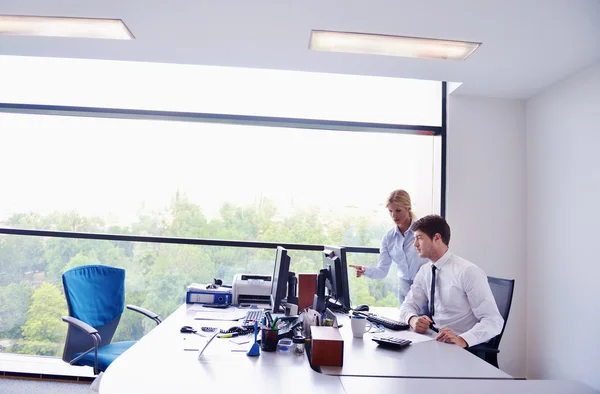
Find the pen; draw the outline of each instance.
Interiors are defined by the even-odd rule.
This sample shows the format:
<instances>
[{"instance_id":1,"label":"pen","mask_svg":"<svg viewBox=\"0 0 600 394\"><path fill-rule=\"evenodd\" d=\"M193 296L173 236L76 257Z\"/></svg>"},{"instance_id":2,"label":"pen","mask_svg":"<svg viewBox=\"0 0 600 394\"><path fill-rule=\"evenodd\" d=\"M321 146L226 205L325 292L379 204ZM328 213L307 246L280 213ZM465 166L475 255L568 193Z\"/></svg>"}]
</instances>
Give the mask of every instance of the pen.
<instances>
[{"instance_id":1,"label":"pen","mask_svg":"<svg viewBox=\"0 0 600 394\"><path fill-rule=\"evenodd\" d=\"M277 325L275 324L277 324L278 316L276 316L273 321L272 325L271 326L271 330L273 330L277 329Z\"/></svg>"},{"instance_id":2,"label":"pen","mask_svg":"<svg viewBox=\"0 0 600 394\"><path fill-rule=\"evenodd\" d=\"M234 333L222 334L218 335L218 338L231 338L239 336L239 333L235 332Z\"/></svg>"},{"instance_id":3,"label":"pen","mask_svg":"<svg viewBox=\"0 0 600 394\"><path fill-rule=\"evenodd\" d=\"M270 312L266 311L268 312L265 312L265 316L267 325L272 325L273 318L272 317L270 313Z\"/></svg>"},{"instance_id":4,"label":"pen","mask_svg":"<svg viewBox=\"0 0 600 394\"><path fill-rule=\"evenodd\" d=\"M439 333L439 329L435 327L434 326L434 322L431 322L429 326L429 328L433 331L437 333Z\"/></svg>"}]
</instances>

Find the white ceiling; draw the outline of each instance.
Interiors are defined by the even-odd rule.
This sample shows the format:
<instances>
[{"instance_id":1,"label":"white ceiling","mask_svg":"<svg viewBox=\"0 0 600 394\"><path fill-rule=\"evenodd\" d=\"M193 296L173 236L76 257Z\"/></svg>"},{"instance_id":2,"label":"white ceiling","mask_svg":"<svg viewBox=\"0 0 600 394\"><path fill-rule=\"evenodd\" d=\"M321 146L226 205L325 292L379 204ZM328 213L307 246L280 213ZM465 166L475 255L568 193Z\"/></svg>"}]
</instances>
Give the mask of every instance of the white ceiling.
<instances>
[{"instance_id":1,"label":"white ceiling","mask_svg":"<svg viewBox=\"0 0 600 394\"><path fill-rule=\"evenodd\" d=\"M122 19L137 38L131 41L0 36L0 55L46 56L228 66L426 79L463 82L457 93L491 97L528 98L544 88L583 69L600 60L600 0L324 0L100 0L0 0L0 14L116 18ZM311 29L377 33L483 42L482 46L464 62L317 52L307 49Z\"/></svg>"}]
</instances>

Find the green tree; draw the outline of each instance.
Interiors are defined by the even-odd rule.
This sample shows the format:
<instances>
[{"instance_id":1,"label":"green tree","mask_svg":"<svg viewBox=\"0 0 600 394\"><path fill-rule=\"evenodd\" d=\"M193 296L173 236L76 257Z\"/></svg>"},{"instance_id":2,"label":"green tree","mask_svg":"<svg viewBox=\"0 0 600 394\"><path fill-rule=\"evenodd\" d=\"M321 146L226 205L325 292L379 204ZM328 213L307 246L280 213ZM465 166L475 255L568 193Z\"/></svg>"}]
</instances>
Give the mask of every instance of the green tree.
<instances>
[{"instance_id":1,"label":"green tree","mask_svg":"<svg viewBox=\"0 0 600 394\"><path fill-rule=\"evenodd\" d=\"M25 282L13 283L4 287L0 287L0 337L14 338L17 339L21 337L21 327L25 322L31 296L33 290L31 286Z\"/></svg>"},{"instance_id":2,"label":"green tree","mask_svg":"<svg viewBox=\"0 0 600 394\"><path fill-rule=\"evenodd\" d=\"M47 242L44 255L48 262L46 275L49 281L53 283L60 283L61 274L65 271L65 267L73 257L77 255L81 250L77 239L59 238L50 238Z\"/></svg>"},{"instance_id":3,"label":"green tree","mask_svg":"<svg viewBox=\"0 0 600 394\"><path fill-rule=\"evenodd\" d=\"M169 316L185 299L186 288L192 282L209 283L214 276L214 266L204 248L191 245L165 245L161 250L157 259L147 277L147 296L142 306L153 311L163 317Z\"/></svg>"},{"instance_id":4,"label":"green tree","mask_svg":"<svg viewBox=\"0 0 600 394\"><path fill-rule=\"evenodd\" d=\"M23 327L23 337L24 343L21 353L56 356L60 354L60 350L65 340L67 328L67 324L63 322L60 317L67 314L66 302L64 297L58 287L50 283L45 282L34 291L31 298L31 303L27 315L27 319Z\"/></svg>"},{"instance_id":5,"label":"green tree","mask_svg":"<svg viewBox=\"0 0 600 394\"><path fill-rule=\"evenodd\" d=\"M79 252L78 254L71 258L67 264L63 269L63 272L61 274L71 269L74 268L87 265L95 265L100 264L100 262L95 255L95 251L90 251L87 255L83 252Z\"/></svg>"},{"instance_id":6,"label":"green tree","mask_svg":"<svg viewBox=\"0 0 600 394\"><path fill-rule=\"evenodd\" d=\"M323 244L328 242L328 238L325 236L324 227L319 218L319 212L317 208L311 208L304 210L296 210L293 216L284 219L281 227L279 228L278 241L285 242L315 244Z\"/></svg>"},{"instance_id":7,"label":"green tree","mask_svg":"<svg viewBox=\"0 0 600 394\"><path fill-rule=\"evenodd\" d=\"M0 287L12 283L17 283L21 281L27 272L39 271L43 271L46 265L46 261L44 257L44 247L42 237L28 236L3 235L0 239ZM40 215L31 213L29 214L14 214L7 220L9 227L24 228L44 228L43 221Z\"/></svg>"},{"instance_id":8,"label":"green tree","mask_svg":"<svg viewBox=\"0 0 600 394\"><path fill-rule=\"evenodd\" d=\"M117 266L121 263L121 259L125 256L133 254L131 243L122 242L67 238L49 238L46 244L44 255L47 262L47 280L53 283L61 283L61 274L82 260L78 257L73 264L72 259L79 254L90 257L92 262L96 264L100 262L108 265ZM61 213L55 211L45 219L49 227L59 230L66 231L89 232L105 232L104 223L99 217L84 217L74 212ZM126 232L126 230L118 227L112 229L121 232Z\"/></svg>"},{"instance_id":9,"label":"green tree","mask_svg":"<svg viewBox=\"0 0 600 394\"><path fill-rule=\"evenodd\" d=\"M90 240L85 239L2 236L0 240L0 287L0 317L0 327L12 327L13 334L3 331L2 335L14 335L17 327L22 327L23 340L12 350L32 354L59 354L67 327L59 318L67 310L60 290L61 274L69 268L90 264L103 264L126 269L126 302L146 307L165 318L184 302L186 286L193 282L207 283L217 276L229 285L237 273L272 274L276 250L229 247ZM200 206L189 201L185 194L177 192L169 208L163 211L148 211L142 205L137 220L130 227L106 226L101 218L83 216L73 212L55 212L46 216L35 214L16 214L11 217L10 226L25 228L42 228L66 231L95 232L236 240L333 245L353 245L378 246L382 236L388 229L388 223L378 223L373 218L356 215L341 217L323 212L316 207L297 209L289 216L282 216L273 202L265 198L254 204L242 206L227 202L222 204L218 217L208 221ZM384 281L354 277L354 270L348 270L352 302L388 306L397 305L396 278L394 266ZM153 322L134 312L125 310L114 340L137 339L154 326ZM323 264L321 252L290 250L291 270L297 273L319 271ZM378 257L373 254L348 254L348 264L376 265ZM20 284L24 278L31 278L34 270L43 271L31 281L34 285ZM48 281L34 291L33 287L44 279Z\"/></svg>"},{"instance_id":10,"label":"green tree","mask_svg":"<svg viewBox=\"0 0 600 394\"><path fill-rule=\"evenodd\" d=\"M177 192L177 193L171 205L171 212L172 220L170 226L165 230L166 235L178 237L189 237L200 238L208 236L207 231L207 221L201 209L198 205L189 202L186 196Z\"/></svg>"}]
</instances>

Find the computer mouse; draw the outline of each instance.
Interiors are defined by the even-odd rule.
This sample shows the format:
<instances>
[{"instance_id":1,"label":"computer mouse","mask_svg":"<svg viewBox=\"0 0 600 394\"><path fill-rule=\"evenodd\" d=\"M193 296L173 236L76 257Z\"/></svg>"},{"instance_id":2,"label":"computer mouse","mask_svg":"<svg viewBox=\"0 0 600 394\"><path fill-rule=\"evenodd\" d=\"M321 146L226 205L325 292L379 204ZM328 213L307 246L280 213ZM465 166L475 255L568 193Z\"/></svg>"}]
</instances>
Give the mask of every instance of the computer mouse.
<instances>
[{"instance_id":1,"label":"computer mouse","mask_svg":"<svg viewBox=\"0 0 600 394\"><path fill-rule=\"evenodd\" d=\"M233 326L224 332L229 333L236 333L234 332L240 333L245 332L247 329L243 327L239 326Z\"/></svg>"},{"instance_id":2,"label":"computer mouse","mask_svg":"<svg viewBox=\"0 0 600 394\"><path fill-rule=\"evenodd\" d=\"M369 311L369 306L365 304L360 304L353 309L354 311L365 312Z\"/></svg>"}]
</instances>

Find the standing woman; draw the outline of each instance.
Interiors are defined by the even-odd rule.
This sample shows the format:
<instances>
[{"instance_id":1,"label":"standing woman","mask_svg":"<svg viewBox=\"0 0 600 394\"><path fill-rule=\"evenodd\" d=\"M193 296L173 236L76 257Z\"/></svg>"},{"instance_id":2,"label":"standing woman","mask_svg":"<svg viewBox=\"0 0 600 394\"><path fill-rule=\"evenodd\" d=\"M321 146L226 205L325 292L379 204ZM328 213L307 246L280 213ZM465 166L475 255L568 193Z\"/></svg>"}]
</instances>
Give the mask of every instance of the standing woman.
<instances>
[{"instance_id":1,"label":"standing woman","mask_svg":"<svg viewBox=\"0 0 600 394\"><path fill-rule=\"evenodd\" d=\"M399 283L398 290L399 305L401 305L409 291L415 277L420 267L429 260L421 258L413 245L415 238L413 233L410 229L416 217L412 211L411 198L407 192L399 189L392 192L386 202L386 206L394 223L394 227L384 235L381 244L377 267L369 266L350 265L350 267L355 268L357 277L365 276L374 279L380 280L386 277L393 261L397 266Z\"/></svg>"}]
</instances>

